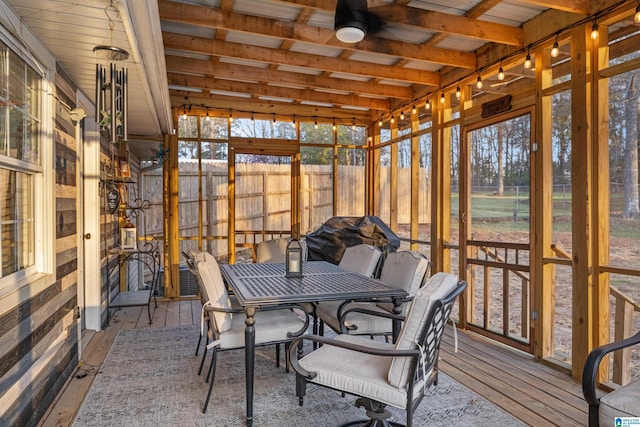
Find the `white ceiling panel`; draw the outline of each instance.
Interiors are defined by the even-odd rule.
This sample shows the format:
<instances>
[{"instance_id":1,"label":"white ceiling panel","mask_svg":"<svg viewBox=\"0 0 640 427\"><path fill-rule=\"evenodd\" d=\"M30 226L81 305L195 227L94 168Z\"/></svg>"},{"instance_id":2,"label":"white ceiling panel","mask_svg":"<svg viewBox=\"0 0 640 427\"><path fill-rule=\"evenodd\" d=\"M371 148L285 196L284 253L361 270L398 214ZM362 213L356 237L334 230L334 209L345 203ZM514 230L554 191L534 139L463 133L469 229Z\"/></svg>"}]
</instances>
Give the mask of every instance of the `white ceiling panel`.
<instances>
[{"instance_id":1,"label":"white ceiling panel","mask_svg":"<svg viewBox=\"0 0 640 427\"><path fill-rule=\"evenodd\" d=\"M255 16L292 21L299 15L302 8L294 5L288 5L281 2L277 2L268 0L262 0L258 1L254 0L234 0L234 11L245 14Z\"/></svg>"},{"instance_id":2,"label":"white ceiling panel","mask_svg":"<svg viewBox=\"0 0 640 427\"><path fill-rule=\"evenodd\" d=\"M409 2L408 6L421 9L435 11L460 16L464 15L469 10L482 1L483 0L414 0Z\"/></svg>"},{"instance_id":3,"label":"white ceiling panel","mask_svg":"<svg viewBox=\"0 0 640 427\"><path fill-rule=\"evenodd\" d=\"M294 42L289 50L296 52L329 57L338 57L343 51L343 49L336 47L329 46L325 46L304 42Z\"/></svg>"},{"instance_id":4,"label":"white ceiling panel","mask_svg":"<svg viewBox=\"0 0 640 427\"><path fill-rule=\"evenodd\" d=\"M498 4L479 19L484 20L501 23L513 26L518 26L543 12L548 9L545 8L527 4L528 5L510 3L506 1Z\"/></svg>"},{"instance_id":5,"label":"white ceiling panel","mask_svg":"<svg viewBox=\"0 0 640 427\"><path fill-rule=\"evenodd\" d=\"M439 42L437 46L441 48L455 50L470 52L474 51L484 45L485 43L484 41L480 40L457 36L450 36Z\"/></svg>"},{"instance_id":6,"label":"white ceiling panel","mask_svg":"<svg viewBox=\"0 0 640 427\"><path fill-rule=\"evenodd\" d=\"M280 71L285 71L304 74L314 75L318 75L322 74L323 71L316 69L303 67L283 65L280 65L276 68Z\"/></svg>"},{"instance_id":7,"label":"white ceiling panel","mask_svg":"<svg viewBox=\"0 0 640 427\"><path fill-rule=\"evenodd\" d=\"M334 29L334 14L324 11L319 10L315 10L307 22L310 25L325 28Z\"/></svg>"},{"instance_id":8,"label":"white ceiling panel","mask_svg":"<svg viewBox=\"0 0 640 427\"><path fill-rule=\"evenodd\" d=\"M161 25L162 31L167 32L198 37L213 39L216 34L216 29L212 28L194 25L187 24L183 24L178 22L172 21L161 21Z\"/></svg>"},{"instance_id":9,"label":"white ceiling panel","mask_svg":"<svg viewBox=\"0 0 640 427\"><path fill-rule=\"evenodd\" d=\"M364 82L371 80L371 78L366 76L350 74L346 73L331 73L330 76L334 78L337 78L347 80L361 81Z\"/></svg>"},{"instance_id":10,"label":"white ceiling panel","mask_svg":"<svg viewBox=\"0 0 640 427\"><path fill-rule=\"evenodd\" d=\"M355 52L348 58L351 60L383 65L393 65L401 58L397 57L367 52Z\"/></svg>"},{"instance_id":11,"label":"white ceiling panel","mask_svg":"<svg viewBox=\"0 0 640 427\"><path fill-rule=\"evenodd\" d=\"M442 68L441 64L425 61L416 60L412 60L403 65L404 68L416 69L428 71L437 71Z\"/></svg>"},{"instance_id":12,"label":"white ceiling panel","mask_svg":"<svg viewBox=\"0 0 640 427\"><path fill-rule=\"evenodd\" d=\"M280 47L283 40L279 38L262 36L256 36L255 34L235 31L228 31L225 39L226 41L249 45L269 48L276 49Z\"/></svg>"},{"instance_id":13,"label":"white ceiling panel","mask_svg":"<svg viewBox=\"0 0 640 427\"><path fill-rule=\"evenodd\" d=\"M210 90L209 93L213 95L218 95L235 97L246 98L251 98L252 96L251 94L236 92L217 90Z\"/></svg>"},{"instance_id":14,"label":"white ceiling panel","mask_svg":"<svg viewBox=\"0 0 640 427\"><path fill-rule=\"evenodd\" d=\"M263 96L259 96L258 98L262 100L272 101L276 102L280 102L291 103L295 101L293 99L277 97Z\"/></svg>"},{"instance_id":15,"label":"white ceiling panel","mask_svg":"<svg viewBox=\"0 0 640 427\"><path fill-rule=\"evenodd\" d=\"M247 66L259 68L268 68L270 64L264 62L244 59L240 58L224 57L220 57L219 60L220 62L234 64Z\"/></svg>"}]
</instances>

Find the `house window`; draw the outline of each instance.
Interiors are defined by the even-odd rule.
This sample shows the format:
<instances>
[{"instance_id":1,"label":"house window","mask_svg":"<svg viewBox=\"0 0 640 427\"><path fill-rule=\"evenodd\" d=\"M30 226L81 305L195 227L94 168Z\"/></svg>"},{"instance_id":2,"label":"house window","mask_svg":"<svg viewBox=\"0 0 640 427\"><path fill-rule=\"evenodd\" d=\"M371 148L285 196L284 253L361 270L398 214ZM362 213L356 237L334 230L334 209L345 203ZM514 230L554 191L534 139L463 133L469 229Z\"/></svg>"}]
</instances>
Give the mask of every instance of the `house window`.
<instances>
[{"instance_id":1,"label":"house window","mask_svg":"<svg viewBox=\"0 0 640 427\"><path fill-rule=\"evenodd\" d=\"M35 220L34 193L36 177L42 173L40 154L41 100L41 76L5 44L0 41L0 263L1 267L0 278L24 271L35 264Z\"/></svg>"}]
</instances>

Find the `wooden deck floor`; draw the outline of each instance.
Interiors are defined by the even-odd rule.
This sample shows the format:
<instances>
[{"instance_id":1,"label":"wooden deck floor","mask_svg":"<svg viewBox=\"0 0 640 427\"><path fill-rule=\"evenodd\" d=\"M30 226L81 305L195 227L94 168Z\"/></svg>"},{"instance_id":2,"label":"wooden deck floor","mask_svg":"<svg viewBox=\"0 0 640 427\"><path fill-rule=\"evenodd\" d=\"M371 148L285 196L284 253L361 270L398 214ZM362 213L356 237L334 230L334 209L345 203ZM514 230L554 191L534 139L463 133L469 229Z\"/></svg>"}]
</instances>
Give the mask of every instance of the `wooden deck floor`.
<instances>
[{"instance_id":1,"label":"wooden deck floor","mask_svg":"<svg viewBox=\"0 0 640 427\"><path fill-rule=\"evenodd\" d=\"M458 352L454 353L453 335L448 327L448 332L442 346L440 367L442 371L527 424L534 426L581 426L587 424L587 406L583 399L580 384L565 374L535 361L529 356L492 342L474 334L458 331ZM138 307L127 308L116 311L112 318L111 325L98 333L88 333L84 335L81 368L90 374L83 378L72 377L66 387L40 424L44 427L57 427L70 425L94 378L94 374L104 360L119 330L125 329L199 324L200 318L200 300L182 300L178 301L161 301L153 317L153 324L149 326L146 310Z\"/></svg>"}]
</instances>

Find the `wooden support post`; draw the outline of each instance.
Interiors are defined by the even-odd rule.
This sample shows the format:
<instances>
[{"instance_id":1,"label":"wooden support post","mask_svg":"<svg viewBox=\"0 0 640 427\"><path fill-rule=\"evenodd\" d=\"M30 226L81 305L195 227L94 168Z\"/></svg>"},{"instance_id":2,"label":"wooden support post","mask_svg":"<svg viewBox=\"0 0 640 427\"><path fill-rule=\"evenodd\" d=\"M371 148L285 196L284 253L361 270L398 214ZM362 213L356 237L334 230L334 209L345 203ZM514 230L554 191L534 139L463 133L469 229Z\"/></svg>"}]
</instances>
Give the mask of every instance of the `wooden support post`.
<instances>
[{"instance_id":1,"label":"wooden support post","mask_svg":"<svg viewBox=\"0 0 640 427\"><path fill-rule=\"evenodd\" d=\"M365 215L375 215L375 204L376 196L375 198L376 191L379 191L379 184L377 189L374 184L380 180L375 179L376 163L376 151L372 148L380 142L380 130L378 124L375 122L369 125L369 134L371 140L368 139L367 144L368 148L366 152L367 159L366 164L366 171L365 184L366 188L365 197Z\"/></svg>"},{"instance_id":2,"label":"wooden support post","mask_svg":"<svg viewBox=\"0 0 640 427\"><path fill-rule=\"evenodd\" d=\"M599 70L609 66L608 25L600 24L598 37L591 50L590 64L593 64L590 75L592 108L590 112L592 125L589 130L593 141L593 155L592 160L593 180L591 197L592 201L592 214L593 222L590 227L592 231L593 275L593 310L592 314L593 324L593 347L610 343L610 319L609 308L610 284L609 273L599 271L600 267L609 265L610 208L609 135L609 79L600 79ZM608 377L608 363L602 363L599 373L600 382Z\"/></svg>"},{"instance_id":3,"label":"wooden support post","mask_svg":"<svg viewBox=\"0 0 640 427\"><path fill-rule=\"evenodd\" d=\"M179 287L179 272L180 254L179 245L178 190L178 150L177 135L165 135L163 139L164 149L169 149L169 157L167 162L163 166L163 174L165 178L166 187L164 204L165 208L165 223L166 227L165 250L165 296L169 298L177 298L180 296Z\"/></svg>"},{"instance_id":4,"label":"wooden support post","mask_svg":"<svg viewBox=\"0 0 640 427\"><path fill-rule=\"evenodd\" d=\"M236 226L235 213L235 176L236 172L235 161L235 147L230 141L229 145L228 164L228 257L231 264L235 263L235 230Z\"/></svg>"},{"instance_id":5,"label":"wooden support post","mask_svg":"<svg viewBox=\"0 0 640 427\"><path fill-rule=\"evenodd\" d=\"M589 130L590 113L592 106L589 61L589 53L592 42L586 25L571 30L571 69L572 99L571 118L572 150L571 175L573 192L572 209L572 268L573 278L572 357L572 377L581 379L584 362L594 343L594 300L592 242L592 209L591 188L593 176L593 141L592 134Z\"/></svg>"},{"instance_id":6,"label":"wooden support post","mask_svg":"<svg viewBox=\"0 0 640 427\"><path fill-rule=\"evenodd\" d=\"M533 353L538 358L553 357L553 338L555 299L555 266L551 263L545 264L543 259L555 256L552 248L553 204L553 171L552 154L553 150L552 97L543 95L543 90L552 85L552 75L550 55L545 52L536 56L536 94L535 111L533 115L534 133L531 150L531 180L534 191L531 207L531 252L532 266L530 283L533 290L532 301L531 337L534 344Z\"/></svg>"},{"instance_id":7,"label":"wooden support post","mask_svg":"<svg viewBox=\"0 0 640 427\"><path fill-rule=\"evenodd\" d=\"M432 247L431 252L434 265L433 272L450 271L450 249L445 246L450 240L451 196L451 166L450 162L451 150L451 129L443 125L448 113L450 116L450 107L435 101L432 108L434 120L432 124L433 170L432 189L432 195L436 201L432 206L431 216L432 220Z\"/></svg>"},{"instance_id":8,"label":"wooden support post","mask_svg":"<svg viewBox=\"0 0 640 427\"><path fill-rule=\"evenodd\" d=\"M333 133L333 170L332 178L333 184L333 216L338 216L339 208L342 212L345 207L338 206L339 196L338 189L341 184L339 181L338 172L339 165L338 160L337 136L337 132L335 130ZM366 172L364 173L368 173L369 162L367 160Z\"/></svg>"},{"instance_id":9,"label":"wooden support post","mask_svg":"<svg viewBox=\"0 0 640 427\"><path fill-rule=\"evenodd\" d=\"M368 186L370 196L369 205L370 211L366 214L380 216L381 205L380 194L381 190L380 175L380 148L376 148L369 151L369 160L368 164L371 164ZM379 128L373 141L375 142L374 146L379 147L380 141L380 130Z\"/></svg>"}]
</instances>

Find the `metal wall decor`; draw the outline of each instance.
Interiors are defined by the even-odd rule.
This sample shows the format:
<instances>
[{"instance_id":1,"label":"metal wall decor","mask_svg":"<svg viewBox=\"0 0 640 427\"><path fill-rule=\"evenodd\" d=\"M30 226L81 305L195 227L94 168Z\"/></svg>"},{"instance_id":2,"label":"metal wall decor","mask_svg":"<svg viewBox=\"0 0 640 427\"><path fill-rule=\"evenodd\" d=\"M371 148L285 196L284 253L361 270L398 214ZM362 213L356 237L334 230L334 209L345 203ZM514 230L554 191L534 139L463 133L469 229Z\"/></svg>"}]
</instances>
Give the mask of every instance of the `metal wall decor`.
<instances>
[{"instance_id":1,"label":"metal wall decor","mask_svg":"<svg viewBox=\"0 0 640 427\"><path fill-rule=\"evenodd\" d=\"M169 148L165 149L163 144L161 143L160 143L157 150L152 150L153 154L150 158L150 160L153 164L157 164L162 165L164 161L168 158L169 152Z\"/></svg>"},{"instance_id":2,"label":"metal wall decor","mask_svg":"<svg viewBox=\"0 0 640 427\"><path fill-rule=\"evenodd\" d=\"M96 123L100 124L102 129L108 129L110 133L110 139L112 143L118 142L118 138L125 141L128 140L128 71L126 67L118 69L116 65L111 62L109 70L109 74L107 76L107 69L100 64L96 64Z\"/></svg>"}]
</instances>

